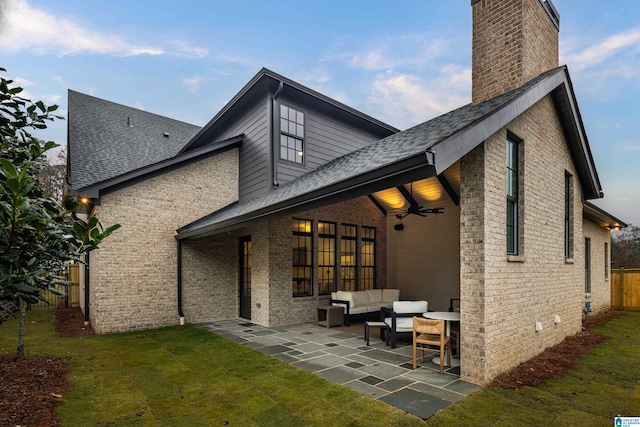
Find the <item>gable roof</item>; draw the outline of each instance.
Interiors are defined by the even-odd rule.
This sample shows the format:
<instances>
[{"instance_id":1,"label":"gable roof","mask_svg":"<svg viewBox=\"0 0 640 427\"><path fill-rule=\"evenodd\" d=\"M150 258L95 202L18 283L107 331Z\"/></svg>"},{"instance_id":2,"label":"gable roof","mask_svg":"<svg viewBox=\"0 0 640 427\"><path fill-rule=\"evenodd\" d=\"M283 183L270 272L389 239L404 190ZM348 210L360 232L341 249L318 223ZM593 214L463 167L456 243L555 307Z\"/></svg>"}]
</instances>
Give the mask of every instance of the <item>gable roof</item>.
<instances>
[{"instance_id":1,"label":"gable roof","mask_svg":"<svg viewBox=\"0 0 640 427\"><path fill-rule=\"evenodd\" d=\"M68 94L68 167L71 189L77 191L171 158L176 156L181 150L201 128L197 126L84 94L69 89Z\"/></svg>"},{"instance_id":2,"label":"gable roof","mask_svg":"<svg viewBox=\"0 0 640 427\"><path fill-rule=\"evenodd\" d=\"M552 95L586 198L591 199L603 196L566 65L544 73L517 89L476 105L467 105L406 130L395 134L332 161L258 198L226 207L177 230L179 239L205 236L246 226L273 216L289 214L363 195L414 180L439 174L536 103L546 95Z\"/></svg>"},{"instance_id":3,"label":"gable roof","mask_svg":"<svg viewBox=\"0 0 640 427\"><path fill-rule=\"evenodd\" d=\"M262 68L193 138L180 152L183 153L207 144L215 138L216 133L228 123L246 114L246 107L255 101L255 99L267 93L271 93L274 97L286 95L298 99L305 105L314 105L345 121L349 121L353 126L363 130L368 130L377 135L386 135L400 131L395 128L329 97L266 68Z\"/></svg>"}]
</instances>

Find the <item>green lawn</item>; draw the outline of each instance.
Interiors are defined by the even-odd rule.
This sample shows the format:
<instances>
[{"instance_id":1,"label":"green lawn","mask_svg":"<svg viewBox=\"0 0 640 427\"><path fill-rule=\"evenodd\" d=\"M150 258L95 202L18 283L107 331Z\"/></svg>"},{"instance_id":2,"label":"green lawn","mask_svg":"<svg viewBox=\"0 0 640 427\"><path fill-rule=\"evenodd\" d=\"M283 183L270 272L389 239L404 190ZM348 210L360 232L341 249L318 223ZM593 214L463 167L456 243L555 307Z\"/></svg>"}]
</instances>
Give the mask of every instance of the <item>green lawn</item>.
<instances>
[{"instance_id":1,"label":"green lawn","mask_svg":"<svg viewBox=\"0 0 640 427\"><path fill-rule=\"evenodd\" d=\"M630 313L596 329L611 338L595 348L561 379L549 381L543 385L515 390L484 388L440 412L426 423L416 417L245 347L191 326L164 328L150 331L78 338L58 338L53 330L53 311L35 311L28 315L27 353L52 355L65 358L71 366L69 377L71 387L58 411L62 426L120 426L124 425L193 426L225 425L238 426L409 426L413 425L454 426L547 426L611 426L615 415L640 416L640 313ZM0 326L0 352L15 352L17 322L12 320Z\"/></svg>"},{"instance_id":2,"label":"green lawn","mask_svg":"<svg viewBox=\"0 0 640 427\"><path fill-rule=\"evenodd\" d=\"M53 329L54 311L30 311L27 318L27 354L44 354L65 358L71 366L69 380L71 387L58 411L62 426L124 426L137 425L160 426L309 426L424 426L424 422L419 418L255 351L192 326L173 327L141 332L74 338L58 338ZM17 336L17 321L12 320L0 326L0 353L14 353Z\"/></svg>"},{"instance_id":3,"label":"green lawn","mask_svg":"<svg viewBox=\"0 0 640 427\"><path fill-rule=\"evenodd\" d=\"M485 387L429 419L429 424L435 426L580 426L613 426L615 416L640 416L640 313L632 312L591 330L609 337L606 341L595 347L572 369L561 379L550 380L536 387L525 387L519 390L507 390Z\"/></svg>"}]
</instances>

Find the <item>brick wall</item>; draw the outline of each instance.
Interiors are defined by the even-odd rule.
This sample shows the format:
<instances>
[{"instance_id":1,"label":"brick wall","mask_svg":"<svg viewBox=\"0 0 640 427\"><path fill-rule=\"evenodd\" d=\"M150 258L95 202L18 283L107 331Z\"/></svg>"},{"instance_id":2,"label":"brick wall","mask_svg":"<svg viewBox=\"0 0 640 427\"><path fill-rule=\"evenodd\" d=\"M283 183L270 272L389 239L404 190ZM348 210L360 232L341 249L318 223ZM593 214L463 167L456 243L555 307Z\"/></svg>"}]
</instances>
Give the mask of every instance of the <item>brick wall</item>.
<instances>
[{"instance_id":1,"label":"brick wall","mask_svg":"<svg viewBox=\"0 0 640 427\"><path fill-rule=\"evenodd\" d=\"M239 252L238 243L235 233L225 233L220 235L199 239L184 241L182 247L182 280L183 311L186 323L198 323L238 317L238 291L237 287L238 273L238 256Z\"/></svg>"},{"instance_id":2,"label":"brick wall","mask_svg":"<svg viewBox=\"0 0 640 427\"><path fill-rule=\"evenodd\" d=\"M238 196L238 150L236 149L194 163L103 196L95 210L102 223L108 225L119 223L122 227L102 243L99 250L92 252L90 277L91 283L90 312L92 325L97 333L147 329L178 323L175 230L180 227L236 200ZM187 244L187 252L192 248Z\"/></svg>"},{"instance_id":3,"label":"brick wall","mask_svg":"<svg viewBox=\"0 0 640 427\"><path fill-rule=\"evenodd\" d=\"M473 25L472 69L472 102L476 104L521 86L525 83L543 72L558 66L558 31L541 4L539 0L481 0L472 5Z\"/></svg>"},{"instance_id":4,"label":"brick wall","mask_svg":"<svg viewBox=\"0 0 640 427\"><path fill-rule=\"evenodd\" d=\"M592 309L590 316L611 308L611 286L610 263L610 253L611 249L609 229L603 227L591 221L583 220L583 230L584 238L591 238L591 293L585 295L585 301L590 301ZM608 261L605 267L605 243L607 247Z\"/></svg>"},{"instance_id":5,"label":"brick wall","mask_svg":"<svg viewBox=\"0 0 640 427\"><path fill-rule=\"evenodd\" d=\"M272 220L240 231L238 235L251 235L253 249L252 284L252 321L258 324L269 326L307 322L316 320L318 306L328 304L329 295L318 295L317 283L314 283L314 296L293 298L291 277L292 259L292 217L314 220L314 249L317 254L317 224L319 220L339 223L345 223L376 227L377 259L377 287L386 287L386 241L385 218L366 196L356 199ZM314 257L314 278L317 278L317 257ZM360 250L360 237L357 250ZM337 245L339 250L339 235Z\"/></svg>"},{"instance_id":6,"label":"brick wall","mask_svg":"<svg viewBox=\"0 0 640 427\"><path fill-rule=\"evenodd\" d=\"M532 357L545 348L580 330L582 305L584 300L584 267L581 190L579 182L575 182L575 195L572 205L575 237L574 259L567 261L564 256L564 179L566 171L577 176L551 98L546 97L465 157L461 163L461 285L462 339L463 355L461 373L463 379L482 384L489 381L498 374ZM520 204L522 228L522 257L506 256L506 234L505 229L506 207L505 148L507 130L523 139L522 151ZM535 332L536 321L543 323L543 331ZM560 315L561 323L554 324L554 315Z\"/></svg>"}]
</instances>

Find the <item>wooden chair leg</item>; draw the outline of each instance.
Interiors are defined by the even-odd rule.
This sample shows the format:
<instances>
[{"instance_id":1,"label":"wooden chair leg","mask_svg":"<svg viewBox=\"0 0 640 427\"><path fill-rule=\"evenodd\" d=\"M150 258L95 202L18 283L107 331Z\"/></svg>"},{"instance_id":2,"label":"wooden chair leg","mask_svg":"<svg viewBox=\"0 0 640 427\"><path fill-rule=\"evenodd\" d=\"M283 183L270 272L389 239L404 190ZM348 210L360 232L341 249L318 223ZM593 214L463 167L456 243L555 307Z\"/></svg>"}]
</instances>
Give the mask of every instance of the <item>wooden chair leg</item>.
<instances>
[{"instance_id":1,"label":"wooden chair leg","mask_svg":"<svg viewBox=\"0 0 640 427\"><path fill-rule=\"evenodd\" d=\"M414 340L413 347L413 369L416 369L417 365L416 361L417 355L417 349L415 341Z\"/></svg>"}]
</instances>

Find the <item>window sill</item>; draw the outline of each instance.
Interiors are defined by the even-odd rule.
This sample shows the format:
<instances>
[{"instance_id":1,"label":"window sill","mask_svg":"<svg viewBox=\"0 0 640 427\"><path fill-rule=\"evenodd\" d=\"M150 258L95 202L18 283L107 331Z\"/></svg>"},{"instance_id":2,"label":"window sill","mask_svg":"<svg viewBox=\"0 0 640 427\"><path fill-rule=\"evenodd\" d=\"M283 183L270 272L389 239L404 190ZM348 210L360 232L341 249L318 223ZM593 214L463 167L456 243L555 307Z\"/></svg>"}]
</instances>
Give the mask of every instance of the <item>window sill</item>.
<instances>
[{"instance_id":1,"label":"window sill","mask_svg":"<svg viewBox=\"0 0 640 427\"><path fill-rule=\"evenodd\" d=\"M575 262L573 258L565 258L565 264L574 264Z\"/></svg>"},{"instance_id":2,"label":"window sill","mask_svg":"<svg viewBox=\"0 0 640 427\"><path fill-rule=\"evenodd\" d=\"M525 257L520 255L508 255L507 257L507 261L509 262L513 262L524 263L525 261Z\"/></svg>"}]
</instances>

